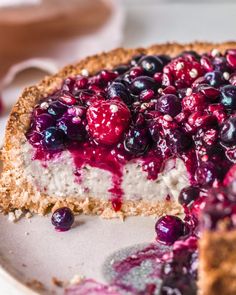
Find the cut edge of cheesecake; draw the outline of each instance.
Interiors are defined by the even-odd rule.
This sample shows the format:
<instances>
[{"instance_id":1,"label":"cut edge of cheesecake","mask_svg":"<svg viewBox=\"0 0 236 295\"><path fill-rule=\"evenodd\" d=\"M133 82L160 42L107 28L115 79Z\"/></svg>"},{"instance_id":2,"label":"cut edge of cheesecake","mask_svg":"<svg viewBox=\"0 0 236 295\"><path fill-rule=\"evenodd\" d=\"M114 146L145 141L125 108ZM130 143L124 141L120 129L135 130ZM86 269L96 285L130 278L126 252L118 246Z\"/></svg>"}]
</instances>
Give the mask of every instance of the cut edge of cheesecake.
<instances>
[{"instance_id":1,"label":"cut edge of cheesecake","mask_svg":"<svg viewBox=\"0 0 236 295\"><path fill-rule=\"evenodd\" d=\"M103 53L86 58L75 65L69 65L53 76L47 77L41 82L38 85L26 88L13 108L10 115L6 129L5 140L1 155L3 163L3 170L0 182L0 205L5 213L17 209L24 209L29 210L34 213L44 214L51 210L53 211L62 206L66 206L70 208L75 212L82 212L86 214L97 214L107 218L117 217L118 216L122 217L132 215L162 215L166 213L173 214L181 213L181 206L175 201L164 200L159 202L151 203L144 200L136 201L129 200L122 202L122 211L116 212L112 209L111 202L106 200L100 200L93 196L79 199L72 196L62 199L44 194L39 192L35 187L30 184L24 176L24 164L22 155L21 146L27 141L25 134L29 127L32 111L35 105L42 99L54 92L62 83L65 78L85 73L92 75L102 69L111 69L118 65L128 63L134 55L143 54L167 54L173 57L186 50L193 50L199 53L203 53L216 48L220 51L224 51L230 48L236 47L236 42L214 43L195 42L187 44L170 43L151 46L147 48L129 49L119 48L106 53Z\"/></svg>"},{"instance_id":2,"label":"cut edge of cheesecake","mask_svg":"<svg viewBox=\"0 0 236 295\"><path fill-rule=\"evenodd\" d=\"M229 230L231 231L217 229L216 231L205 230L202 235L199 241L199 251L200 255L199 260L199 277L198 279L199 295L213 295L217 294L234 295L236 294L236 242L236 230Z\"/></svg>"}]
</instances>

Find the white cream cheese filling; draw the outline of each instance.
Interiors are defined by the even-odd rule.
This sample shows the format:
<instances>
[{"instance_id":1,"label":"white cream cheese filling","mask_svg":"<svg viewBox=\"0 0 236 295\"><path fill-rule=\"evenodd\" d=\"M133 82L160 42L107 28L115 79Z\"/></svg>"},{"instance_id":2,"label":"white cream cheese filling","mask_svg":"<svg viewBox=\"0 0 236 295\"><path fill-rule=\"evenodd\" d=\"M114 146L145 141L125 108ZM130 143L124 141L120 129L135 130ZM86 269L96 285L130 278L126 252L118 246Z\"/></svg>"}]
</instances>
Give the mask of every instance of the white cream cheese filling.
<instances>
[{"instance_id":1,"label":"white cream cheese filling","mask_svg":"<svg viewBox=\"0 0 236 295\"><path fill-rule=\"evenodd\" d=\"M41 160L32 160L33 150L32 146L27 142L22 146L22 154L24 155L25 171L25 176L29 182L37 188L41 192L45 193L50 196L55 196L61 198L72 196L80 199L88 197L92 197L104 200L109 200L112 196L109 190L113 188L112 175L109 171L104 170L86 165L79 171L80 177L75 176L76 168L72 157L69 151L62 152L60 156L48 161L44 164ZM124 166L121 187L123 191L123 200L146 200L151 202L162 201L168 196L177 198L181 189L189 184L188 175L184 162L179 159L169 159L163 172L159 174L157 180L151 180L147 179L147 173L143 171L141 163L138 161L128 163Z\"/></svg>"}]
</instances>

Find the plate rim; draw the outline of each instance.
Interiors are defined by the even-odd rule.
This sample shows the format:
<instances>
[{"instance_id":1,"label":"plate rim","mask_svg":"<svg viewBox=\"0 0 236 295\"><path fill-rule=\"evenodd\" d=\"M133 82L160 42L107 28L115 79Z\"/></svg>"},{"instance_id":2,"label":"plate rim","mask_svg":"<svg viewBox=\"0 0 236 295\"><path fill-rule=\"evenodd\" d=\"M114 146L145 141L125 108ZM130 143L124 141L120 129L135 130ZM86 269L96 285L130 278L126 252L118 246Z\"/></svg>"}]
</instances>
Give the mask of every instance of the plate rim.
<instances>
[{"instance_id":1,"label":"plate rim","mask_svg":"<svg viewBox=\"0 0 236 295\"><path fill-rule=\"evenodd\" d=\"M8 285L10 287L15 288L11 290L18 291L20 291L22 294L27 295L37 295L41 294L37 292L28 287L23 283L18 280L13 276L2 266L0 266L0 276Z\"/></svg>"}]
</instances>

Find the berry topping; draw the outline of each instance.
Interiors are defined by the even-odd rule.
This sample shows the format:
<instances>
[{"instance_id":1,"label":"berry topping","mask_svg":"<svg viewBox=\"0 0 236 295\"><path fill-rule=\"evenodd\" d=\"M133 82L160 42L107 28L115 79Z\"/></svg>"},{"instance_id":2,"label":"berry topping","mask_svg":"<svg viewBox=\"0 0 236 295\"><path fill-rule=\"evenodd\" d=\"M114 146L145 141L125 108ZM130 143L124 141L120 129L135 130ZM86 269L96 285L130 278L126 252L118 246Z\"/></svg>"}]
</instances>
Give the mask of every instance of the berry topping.
<instances>
[{"instance_id":1,"label":"berry topping","mask_svg":"<svg viewBox=\"0 0 236 295\"><path fill-rule=\"evenodd\" d=\"M215 100L219 97L220 93L221 92L217 89L208 85L204 85L204 84L199 87L199 91L205 96L210 99Z\"/></svg>"},{"instance_id":2,"label":"berry topping","mask_svg":"<svg viewBox=\"0 0 236 295\"><path fill-rule=\"evenodd\" d=\"M226 175L223 182L225 186L230 185L236 178L236 165L233 165L229 170Z\"/></svg>"},{"instance_id":3,"label":"berry topping","mask_svg":"<svg viewBox=\"0 0 236 295\"><path fill-rule=\"evenodd\" d=\"M193 186L188 186L190 187L186 187L181 190L178 200L180 204L185 206L188 205L193 202L198 198L200 194L200 190L199 187Z\"/></svg>"},{"instance_id":4,"label":"berry topping","mask_svg":"<svg viewBox=\"0 0 236 295\"><path fill-rule=\"evenodd\" d=\"M42 134L35 131L31 132L30 131L27 135L27 137L31 145L36 148L40 148L42 144L43 136Z\"/></svg>"},{"instance_id":5,"label":"berry topping","mask_svg":"<svg viewBox=\"0 0 236 295\"><path fill-rule=\"evenodd\" d=\"M219 72L223 73L223 77L225 78L225 73L228 73L230 70L229 63L228 65L227 61L225 57L215 57L213 60L213 66L215 71L219 71Z\"/></svg>"},{"instance_id":6,"label":"berry topping","mask_svg":"<svg viewBox=\"0 0 236 295\"><path fill-rule=\"evenodd\" d=\"M167 94L160 97L157 102L156 109L161 112L165 114L167 114L173 117L180 113L182 108L181 107L181 102L179 98L175 95L171 94Z\"/></svg>"},{"instance_id":7,"label":"berry topping","mask_svg":"<svg viewBox=\"0 0 236 295\"><path fill-rule=\"evenodd\" d=\"M68 92L65 92L65 91L60 95L59 100L64 104L69 106L74 105L75 105L77 101L75 97Z\"/></svg>"},{"instance_id":8,"label":"berry topping","mask_svg":"<svg viewBox=\"0 0 236 295\"><path fill-rule=\"evenodd\" d=\"M95 103L89 107L87 112L88 128L90 134L95 141L105 145L112 145L117 143L121 138L127 128L128 127L131 115L129 110L125 104L121 101L113 99L112 100Z\"/></svg>"},{"instance_id":9,"label":"berry topping","mask_svg":"<svg viewBox=\"0 0 236 295\"><path fill-rule=\"evenodd\" d=\"M236 117L232 117L225 121L221 127L220 134L220 139L223 144L231 146L232 145L236 145Z\"/></svg>"},{"instance_id":10,"label":"berry topping","mask_svg":"<svg viewBox=\"0 0 236 295\"><path fill-rule=\"evenodd\" d=\"M140 101L144 102L146 101L150 101L153 97L154 99L155 93L152 89L147 89L149 90L143 90L141 93L139 99L140 97Z\"/></svg>"},{"instance_id":11,"label":"berry topping","mask_svg":"<svg viewBox=\"0 0 236 295\"><path fill-rule=\"evenodd\" d=\"M215 180L217 180L218 176L219 176L219 172L216 166L213 162L202 162L196 171L196 179L199 184L204 185L212 185Z\"/></svg>"},{"instance_id":12,"label":"berry topping","mask_svg":"<svg viewBox=\"0 0 236 295\"><path fill-rule=\"evenodd\" d=\"M226 109L231 110L236 110L236 86L228 85L221 88L221 94L220 103L224 105Z\"/></svg>"},{"instance_id":13,"label":"berry topping","mask_svg":"<svg viewBox=\"0 0 236 295\"><path fill-rule=\"evenodd\" d=\"M233 51L229 51L227 55L226 56L227 61L230 66L234 69L236 69L236 52L235 50Z\"/></svg>"},{"instance_id":14,"label":"berry topping","mask_svg":"<svg viewBox=\"0 0 236 295\"><path fill-rule=\"evenodd\" d=\"M115 98L119 98L123 100L127 105L130 105L132 102L132 98L130 96L126 87L123 83L115 81L108 87L107 93L109 98L111 99Z\"/></svg>"},{"instance_id":15,"label":"berry topping","mask_svg":"<svg viewBox=\"0 0 236 295\"><path fill-rule=\"evenodd\" d=\"M78 116L79 117L68 115L67 116L63 116L59 121L58 124L58 128L64 131L64 132L68 139L82 141L84 138L86 134L85 128L83 124L82 119Z\"/></svg>"},{"instance_id":16,"label":"berry topping","mask_svg":"<svg viewBox=\"0 0 236 295\"><path fill-rule=\"evenodd\" d=\"M194 93L190 95L183 98L182 102L182 106L184 110L193 112L194 111L204 110L206 106L206 99L204 95L200 93Z\"/></svg>"},{"instance_id":17,"label":"berry topping","mask_svg":"<svg viewBox=\"0 0 236 295\"><path fill-rule=\"evenodd\" d=\"M56 119L60 117L65 113L67 109L66 105L65 105L58 101L53 101L50 105L47 111L48 111L48 113L56 118Z\"/></svg>"},{"instance_id":18,"label":"berry topping","mask_svg":"<svg viewBox=\"0 0 236 295\"><path fill-rule=\"evenodd\" d=\"M115 68L114 67L114 72L119 73L117 74L121 75L128 71L129 70L129 66L125 65L121 65L119 66Z\"/></svg>"},{"instance_id":19,"label":"berry topping","mask_svg":"<svg viewBox=\"0 0 236 295\"><path fill-rule=\"evenodd\" d=\"M74 222L74 215L72 211L67 207L63 207L58 209L53 213L51 220L52 223L57 231L67 231L70 229Z\"/></svg>"},{"instance_id":20,"label":"berry topping","mask_svg":"<svg viewBox=\"0 0 236 295\"><path fill-rule=\"evenodd\" d=\"M232 85L236 86L236 73L233 73L229 78L229 83Z\"/></svg>"},{"instance_id":21,"label":"berry topping","mask_svg":"<svg viewBox=\"0 0 236 295\"><path fill-rule=\"evenodd\" d=\"M126 136L125 135L124 146L125 148L129 153L138 156L136 155L141 155L145 153L145 152L148 148L150 139L149 138L147 130L148 129L136 127L132 127L128 132Z\"/></svg>"},{"instance_id":22,"label":"berry topping","mask_svg":"<svg viewBox=\"0 0 236 295\"><path fill-rule=\"evenodd\" d=\"M156 233L156 240L167 245L173 244L176 240L185 235L186 231L185 225L184 223L179 217L170 215L168 215L161 217L156 223L155 227Z\"/></svg>"},{"instance_id":23,"label":"berry topping","mask_svg":"<svg viewBox=\"0 0 236 295\"><path fill-rule=\"evenodd\" d=\"M75 79L73 78L69 78L65 79L62 86L62 90L67 91L71 93L72 93L75 83Z\"/></svg>"},{"instance_id":24,"label":"berry topping","mask_svg":"<svg viewBox=\"0 0 236 295\"><path fill-rule=\"evenodd\" d=\"M145 74L152 76L157 72L161 72L163 68L163 63L161 59L157 56L148 55L141 58L138 63L140 67L142 67L144 70Z\"/></svg>"},{"instance_id":25,"label":"berry topping","mask_svg":"<svg viewBox=\"0 0 236 295\"><path fill-rule=\"evenodd\" d=\"M134 94L140 94L142 91L151 89L152 90L155 92L158 86L153 78L145 76L142 76L135 78L132 82L130 86L131 92Z\"/></svg>"},{"instance_id":26,"label":"berry topping","mask_svg":"<svg viewBox=\"0 0 236 295\"><path fill-rule=\"evenodd\" d=\"M162 54L163 55L158 55L157 57L161 60L164 66L170 62L171 60L170 56Z\"/></svg>"},{"instance_id":27,"label":"berry topping","mask_svg":"<svg viewBox=\"0 0 236 295\"><path fill-rule=\"evenodd\" d=\"M182 152L184 152L190 148L192 144L192 140L191 137L186 134L182 131L178 129L176 129L174 130L169 132L167 139L167 141L171 150L174 154L178 154Z\"/></svg>"},{"instance_id":28,"label":"berry topping","mask_svg":"<svg viewBox=\"0 0 236 295\"><path fill-rule=\"evenodd\" d=\"M225 81L223 75L220 71L212 71L214 72L210 72L205 75L205 78L208 83L212 86L214 87L218 87L225 83Z\"/></svg>"},{"instance_id":29,"label":"berry topping","mask_svg":"<svg viewBox=\"0 0 236 295\"><path fill-rule=\"evenodd\" d=\"M49 127L51 128L47 128L44 132L43 146L48 149L51 150L60 150L64 148L65 139L64 132L61 130L55 127Z\"/></svg>"},{"instance_id":30,"label":"berry topping","mask_svg":"<svg viewBox=\"0 0 236 295\"><path fill-rule=\"evenodd\" d=\"M202 56L200 60L200 62L205 71L209 72L213 71L213 66L211 61L210 58L206 56Z\"/></svg>"},{"instance_id":31,"label":"berry topping","mask_svg":"<svg viewBox=\"0 0 236 295\"><path fill-rule=\"evenodd\" d=\"M135 55L132 59L130 63L132 66L137 66L139 61L140 61L140 59L145 55L141 54L138 54L140 55Z\"/></svg>"},{"instance_id":32,"label":"berry topping","mask_svg":"<svg viewBox=\"0 0 236 295\"><path fill-rule=\"evenodd\" d=\"M55 124L55 120L52 115L45 113L43 113L41 114L35 118L35 129L39 132L41 132L50 127L53 127Z\"/></svg>"},{"instance_id":33,"label":"berry topping","mask_svg":"<svg viewBox=\"0 0 236 295\"><path fill-rule=\"evenodd\" d=\"M203 74L203 69L199 62L196 61L194 57L193 58L191 54L191 58L189 60L189 55L184 55L183 57L179 57L173 60L167 65L165 66L164 71L168 76L169 72L174 78L175 82L175 86L182 88L185 87L191 86L194 80L195 80Z\"/></svg>"}]
</instances>

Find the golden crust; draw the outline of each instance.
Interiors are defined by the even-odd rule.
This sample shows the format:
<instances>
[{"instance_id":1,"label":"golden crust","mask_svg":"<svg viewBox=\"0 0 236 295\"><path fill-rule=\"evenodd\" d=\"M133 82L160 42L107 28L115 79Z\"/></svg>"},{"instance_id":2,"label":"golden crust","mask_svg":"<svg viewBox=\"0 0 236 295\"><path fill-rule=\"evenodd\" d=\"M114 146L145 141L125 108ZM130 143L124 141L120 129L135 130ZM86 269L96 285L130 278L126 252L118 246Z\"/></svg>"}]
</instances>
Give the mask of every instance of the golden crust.
<instances>
[{"instance_id":1,"label":"golden crust","mask_svg":"<svg viewBox=\"0 0 236 295\"><path fill-rule=\"evenodd\" d=\"M199 241L200 260L199 275L199 289L201 290L200 295L213 295L217 294L234 295L236 294L236 231L220 231L218 230L214 232L210 231L205 231Z\"/></svg>"},{"instance_id":2,"label":"golden crust","mask_svg":"<svg viewBox=\"0 0 236 295\"><path fill-rule=\"evenodd\" d=\"M44 214L49 207L54 206L55 209L63 202L57 198L40 194L26 180L23 176L23 161L20 152L22 144L26 141L25 134L29 126L30 119L30 115L34 107L42 98L47 96L60 86L65 77L79 75L83 69L88 70L89 74L93 74L103 68L111 68L120 64L127 63L133 56L141 53L150 54L167 54L174 56L185 50L194 50L200 53L206 52L216 48L220 51L224 51L229 48L236 48L236 42L229 42L218 44L196 42L196 43L185 44L169 43L161 45L155 45L148 48L128 49L119 48L110 52L88 57L77 64L68 66L63 69L56 75L47 77L37 85L25 89L18 101L13 108L8 121L5 136L5 141L1 157L4 163L2 176L0 182L0 206L7 212L15 208L25 208L37 213ZM123 204L122 213L124 216L129 215L147 214L145 215L155 214L159 215L175 208L180 213L180 207L173 202L165 204L166 210L161 206L156 205L152 207L145 205L141 202L128 202ZM88 213L101 214L101 208L109 208L110 204L107 202L95 202L93 198L88 201L79 201L72 198L68 198L63 201L64 205L73 206L74 211L81 211ZM106 215L108 217L114 217L114 212L110 210Z\"/></svg>"}]
</instances>

